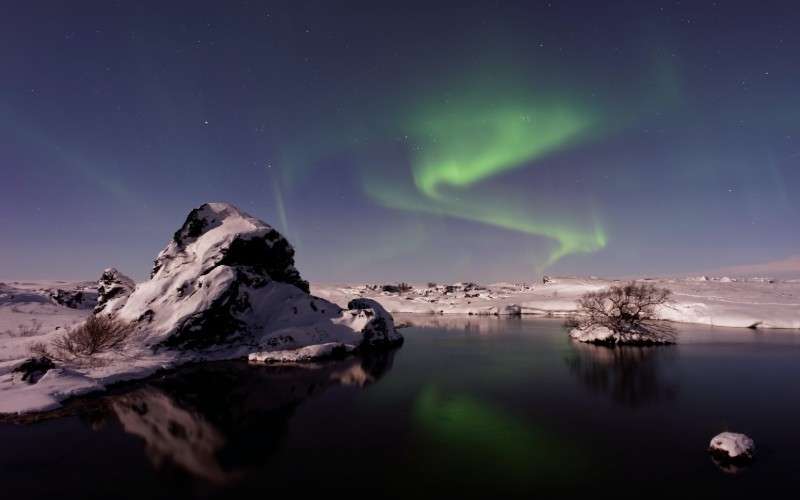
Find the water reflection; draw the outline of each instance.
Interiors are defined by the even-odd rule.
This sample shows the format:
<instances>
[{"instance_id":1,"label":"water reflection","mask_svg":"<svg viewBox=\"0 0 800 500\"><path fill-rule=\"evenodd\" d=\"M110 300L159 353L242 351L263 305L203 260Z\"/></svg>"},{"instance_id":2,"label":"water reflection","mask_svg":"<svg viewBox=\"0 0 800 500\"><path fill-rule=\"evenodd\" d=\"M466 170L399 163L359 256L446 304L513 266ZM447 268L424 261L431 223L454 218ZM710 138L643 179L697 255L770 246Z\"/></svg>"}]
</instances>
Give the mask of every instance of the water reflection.
<instances>
[{"instance_id":1,"label":"water reflection","mask_svg":"<svg viewBox=\"0 0 800 500\"><path fill-rule=\"evenodd\" d=\"M394 350L323 363L288 365L249 365L245 362L221 362L188 367L121 392L100 398L89 404L80 403L77 412L96 427L117 421L124 431L143 439L147 456L156 468L177 468L192 475L217 484L225 484L243 477L249 470L265 463L287 435L289 421L295 410L303 401L336 386L363 388L377 381L392 368Z\"/></svg>"},{"instance_id":2,"label":"water reflection","mask_svg":"<svg viewBox=\"0 0 800 500\"><path fill-rule=\"evenodd\" d=\"M395 314L396 323L409 327L454 331L483 335L497 335L505 333L514 328L522 321L519 317L481 315L449 314L440 315L432 314Z\"/></svg>"},{"instance_id":3,"label":"water reflection","mask_svg":"<svg viewBox=\"0 0 800 500\"><path fill-rule=\"evenodd\" d=\"M421 437L429 441L418 459L423 466L438 470L451 477L459 477L464 484L502 484L504 488L511 489L535 482L541 485L567 480L577 473L585 474L588 470L589 458L588 451L581 448L577 442L489 401L477 398L465 393L449 393L429 384L421 390L416 398L414 412L415 422L422 432Z\"/></svg>"},{"instance_id":4,"label":"water reflection","mask_svg":"<svg viewBox=\"0 0 800 500\"><path fill-rule=\"evenodd\" d=\"M571 341L571 353L565 360L569 369L583 384L594 392L608 395L617 403L630 407L638 407L661 401L674 399L679 386L666 378L664 367L675 359L676 353L674 346L621 346L607 347Z\"/></svg>"}]
</instances>

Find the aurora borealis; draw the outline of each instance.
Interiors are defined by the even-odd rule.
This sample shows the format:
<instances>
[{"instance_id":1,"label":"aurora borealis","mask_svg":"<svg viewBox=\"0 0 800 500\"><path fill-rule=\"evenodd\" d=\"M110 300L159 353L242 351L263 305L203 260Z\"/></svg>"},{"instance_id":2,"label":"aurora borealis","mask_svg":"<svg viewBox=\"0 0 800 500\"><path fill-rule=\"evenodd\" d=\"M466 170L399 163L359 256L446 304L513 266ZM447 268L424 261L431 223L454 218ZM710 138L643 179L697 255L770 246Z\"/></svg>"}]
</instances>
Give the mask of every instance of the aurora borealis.
<instances>
[{"instance_id":1,"label":"aurora borealis","mask_svg":"<svg viewBox=\"0 0 800 500\"><path fill-rule=\"evenodd\" d=\"M795 227L800 204L791 194L800 181L800 118L797 93L800 13L787 2L616 2L607 6L596 2L407 3L388 5L360 2L89 2L69 5L54 1L12 5L1 21L4 79L0 91L0 159L4 181L0 186L2 247L0 278L91 278L109 264L143 278L150 258L189 209L209 200L229 201L280 229L296 245L299 269L314 281L391 280L521 280L547 273L613 275L687 273L775 260L798 253L800 234Z\"/></svg>"},{"instance_id":2,"label":"aurora borealis","mask_svg":"<svg viewBox=\"0 0 800 500\"><path fill-rule=\"evenodd\" d=\"M367 183L367 192L385 206L404 210L425 212L464 219L554 240L558 244L540 265L544 267L571 253L596 251L605 245L605 237L600 226L585 229L557 221L557 214L543 213L517 206L507 198L487 198L481 192L471 193L468 189L512 169L520 168L579 140L592 125L591 114L573 108L566 102L545 98L535 101L528 99L507 100L502 91L490 92L481 100L473 98L454 102L448 101L440 110L426 108L409 129L419 143L412 152L411 173L417 194L399 193L393 188L384 186L385 180L371 178Z\"/></svg>"}]
</instances>

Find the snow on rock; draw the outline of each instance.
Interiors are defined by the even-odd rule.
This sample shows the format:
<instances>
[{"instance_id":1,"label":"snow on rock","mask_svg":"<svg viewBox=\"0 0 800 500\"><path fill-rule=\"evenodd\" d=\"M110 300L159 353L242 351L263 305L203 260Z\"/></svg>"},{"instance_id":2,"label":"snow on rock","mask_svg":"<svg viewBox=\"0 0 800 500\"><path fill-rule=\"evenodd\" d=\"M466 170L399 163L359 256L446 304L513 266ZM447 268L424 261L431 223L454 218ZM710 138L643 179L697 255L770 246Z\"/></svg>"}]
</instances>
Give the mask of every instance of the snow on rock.
<instances>
[{"instance_id":1,"label":"snow on rock","mask_svg":"<svg viewBox=\"0 0 800 500\"><path fill-rule=\"evenodd\" d=\"M640 325L633 331L621 335L614 331L604 326L596 325L598 326L589 326L584 328L578 327L572 329L569 334L571 338L580 342L605 345L646 345L671 344L675 342L674 336L654 331L646 325Z\"/></svg>"},{"instance_id":2,"label":"snow on rock","mask_svg":"<svg viewBox=\"0 0 800 500\"><path fill-rule=\"evenodd\" d=\"M45 411L59 407L59 402L67 398L103 389L103 385L90 377L77 371L63 368L54 368L47 371L34 384L21 380L14 371L0 376L0 413L15 413Z\"/></svg>"},{"instance_id":3,"label":"snow on rock","mask_svg":"<svg viewBox=\"0 0 800 500\"><path fill-rule=\"evenodd\" d=\"M90 309L94 307L97 300L97 292L93 287L89 289L66 289L58 288L47 290L48 295L56 304L75 309Z\"/></svg>"},{"instance_id":4,"label":"snow on rock","mask_svg":"<svg viewBox=\"0 0 800 500\"><path fill-rule=\"evenodd\" d=\"M133 291L136 285L135 281L120 272L114 268L107 268L102 274L98 282L98 293L97 302L94 309L95 314L105 311L106 313L116 312L110 309L106 311L106 307L109 301L116 298L115 302L121 306L127 298Z\"/></svg>"},{"instance_id":5,"label":"snow on rock","mask_svg":"<svg viewBox=\"0 0 800 500\"><path fill-rule=\"evenodd\" d=\"M259 352L302 348L311 345L339 342L355 348L399 343L402 339L394 328L391 317L375 302L366 307L354 307L350 311L308 294L308 284L294 267L294 250L285 238L271 227L228 204L210 203L192 211L167 247L156 258L151 279L138 285L132 293L108 300L106 307L119 319L133 324L141 334L144 344L154 349L199 350L228 349L232 346L252 347Z\"/></svg>"},{"instance_id":6,"label":"snow on rock","mask_svg":"<svg viewBox=\"0 0 800 500\"><path fill-rule=\"evenodd\" d=\"M713 437L709 446L709 451L715 458L734 462L741 461L748 461L753 458L755 451L755 445L753 440L745 434L729 432L723 432Z\"/></svg>"},{"instance_id":7,"label":"snow on rock","mask_svg":"<svg viewBox=\"0 0 800 500\"><path fill-rule=\"evenodd\" d=\"M582 342L591 343L606 343L610 342L614 335L613 331L603 326L593 326L595 327L583 328L573 328L569 334L572 339Z\"/></svg>"},{"instance_id":8,"label":"snow on rock","mask_svg":"<svg viewBox=\"0 0 800 500\"><path fill-rule=\"evenodd\" d=\"M96 314L107 315L131 325L133 332L126 346L118 352L107 352L97 356L96 362L75 367L75 375L56 387L47 380L55 370L50 370L35 384L24 387L6 378L0 380L0 390L6 391L1 412L27 412L51 407L52 403L75 393L68 390L70 380L78 387L100 387L117 381L148 376L156 371L190 361L244 357L256 352L266 361L272 352L282 352L271 357L310 359L329 351L331 343L346 352L384 348L400 344L403 337L396 331L391 315L376 301L355 299L347 309L308 293L308 286L294 266L294 250L287 240L269 225L226 203L208 203L192 211L166 247L156 258L150 280L137 284L114 269L105 270L99 282L99 298ZM40 393L41 400L30 399L23 394Z\"/></svg>"},{"instance_id":9,"label":"snow on rock","mask_svg":"<svg viewBox=\"0 0 800 500\"><path fill-rule=\"evenodd\" d=\"M55 365L51 359L45 356L40 356L36 357L31 357L12 369L12 373L19 374L20 381L33 384L39 381L45 373L51 369L55 368Z\"/></svg>"}]
</instances>

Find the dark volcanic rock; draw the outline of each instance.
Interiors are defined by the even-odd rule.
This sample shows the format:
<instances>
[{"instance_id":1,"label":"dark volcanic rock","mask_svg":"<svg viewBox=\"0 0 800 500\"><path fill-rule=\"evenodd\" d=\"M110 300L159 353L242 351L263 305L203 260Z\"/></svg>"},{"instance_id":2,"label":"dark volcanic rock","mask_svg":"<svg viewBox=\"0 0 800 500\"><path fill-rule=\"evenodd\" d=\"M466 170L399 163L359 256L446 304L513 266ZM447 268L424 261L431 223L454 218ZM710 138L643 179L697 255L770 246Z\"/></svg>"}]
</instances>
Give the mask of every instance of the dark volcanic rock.
<instances>
[{"instance_id":1,"label":"dark volcanic rock","mask_svg":"<svg viewBox=\"0 0 800 500\"><path fill-rule=\"evenodd\" d=\"M131 279L114 268L108 268L103 273L98 282L98 294L97 303L94 309L95 314L104 311L108 302L114 299L123 299L130 295L135 287L135 282Z\"/></svg>"},{"instance_id":2,"label":"dark volcanic rock","mask_svg":"<svg viewBox=\"0 0 800 500\"><path fill-rule=\"evenodd\" d=\"M186 350L235 349L243 354L278 350L287 351L323 344L341 344L347 351L397 343L400 336L394 328L391 316L376 302L346 312L329 301L308 295L309 286L294 266L294 249L280 233L265 223L226 203L210 203L193 210L167 246L156 258L151 279L141 283L127 296L127 288L104 301L97 311L115 315L122 320L133 324L148 347Z\"/></svg>"},{"instance_id":3,"label":"dark volcanic rock","mask_svg":"<svg viewBox=\"0 0 800 500\"><path fill-rule=\"evenodd\" d=\"M30 357L11 371L22 374L21 379L30 384L35 384L48 370L55 368L55 365L52 360L45 356L38 357Z\"/></svg>"}]
</instances>

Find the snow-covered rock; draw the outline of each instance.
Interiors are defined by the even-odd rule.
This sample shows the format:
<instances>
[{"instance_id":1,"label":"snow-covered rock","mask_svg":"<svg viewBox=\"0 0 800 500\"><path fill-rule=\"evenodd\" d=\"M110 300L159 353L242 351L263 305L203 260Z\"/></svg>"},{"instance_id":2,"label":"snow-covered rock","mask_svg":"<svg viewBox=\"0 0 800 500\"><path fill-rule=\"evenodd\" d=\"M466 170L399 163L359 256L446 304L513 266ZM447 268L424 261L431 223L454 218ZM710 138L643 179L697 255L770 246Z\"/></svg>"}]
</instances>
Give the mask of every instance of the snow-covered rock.
<instances>
[{"instance_id":1,"label":"snow-covered rock","mask_svg":"<svg viewBox=\"0 0 800 500\"><path fill-rule=\"evenodd\" d=\"M589 343L609 343L614 334L612 330L602 326L593 326L595 327L583 328L573 328L569 334L572 339L582 342Z\"/></svg>"},{"instance_id":2,"label":"snow-covered rock","mask_svg":"<svg viewBox=\"0 0 800 500\"><path fill-rule=\"evenodd\" d=\"M114 268L107 268L102 274L98 282L98 294L97 301L94 312L96 314L104 311L109 301L116 298L115 302L121 306L127 298L133 291L136 285L135 281L120 272ZM109 313L114 311L108 310Z\"/></svg>"},{"instance_id":3,"label":"snow-covered rock","mask_svg":"<svg viewBox=\"0 0 800 500\"><path fill-rule=\"evenodd\" d=\"M12 373L18 374L20 382L26 382L30 384L34 384L39 381L45 373L51 369L55 368L55 365L52 360L45 356L38 356L29 358L19 365L12 369Z\"/></svg>"},{"instance_id":4,"label":"snow-covered rock","mask_svg":"<svg viewBox=\"0 0 800 500\"><path fill-rule=\"evenodd\" d=\"M55 288L46 291L54 303L73 309L90 309L94 307L98 295L96 290L86 289L70 289Z\"/></svg>"},{"instance_id":5,"label":"snow-covered rock","mask_svg":"<svg viewBox=\"0 0 800 500\"><path fill-rule=\"evenodd\" d=\"M749 461L754 457L755 449L755 445L753 440L745 434L729 432L723 432L713 437L710 442L709 447L709 452L716 458L720 460L734 462Z\"/></svg>"},{"instance_id":6,"label":"snow-covered rock","mask_svg":"<svg viewBox=\"0 0 800 500\"><path fill-rule=\"evenodd\" d=\"M665 332L660 332L649 329L647 325L642 325L635 330L621 335L604 326L596 325L598 326L578 327L571 329L569 334L572 339L580 342L607 345L646 345L669 344L674 343L674 337Z\"/></svg>"},{"instance_id":7,"label":"snow-covered rock","mask_svg":"<svg viewBox=\"0 0 800 500\"><path fill-rule=\"evenodd\" d=\"M94 362L75 366L73 379L62 377L64 384L43 383L57 370L49 370L38 383L25 388L25 394L39 393L40 399L23 397L23 388L8 376L0 380L0 390L5 400L0 412L24 412L50 408L54 402L73 394L68 383L71 379L79 390L88 387L101 388L105 385L122 380L145 377L160 369L174 367L184 362L245 357L252 353L260 353L254 359L312 359L329 352L335 344L341 352L378 349L400 344L403 338L395 329L392 317L379 303L368 299L353 300L346 309L308 293L308 286L294 266L294 250L287 240L269 225L226 203L210 203L193 210L167 246L155 259L151 279L137 284L114 269L105 270L99 282L100 297L96 314L108 316L130 325L132 332L124 348L97 355Z\"/></svg>"},{"instance_id":8,"label":"snow-covered rock","mask_svg":"<svg viewBox=\"0 0 800 500\"><path fill-rule=\"evenodd\" d=\"M338 342L354 348L393 344L401 341L388 314L375 302L348 310L308 294L308 286L294 266L294 250L287 240L273 228L228 204L210 203L192 211L167 247L156 258L151 279L136 286L132 293L108 300L107 306L119 320L132 323L140 331L146 345L156 349L226 349L236 345L251 346L259 352L302 348L306 346Z\"/></svg>"}]
</instances>

